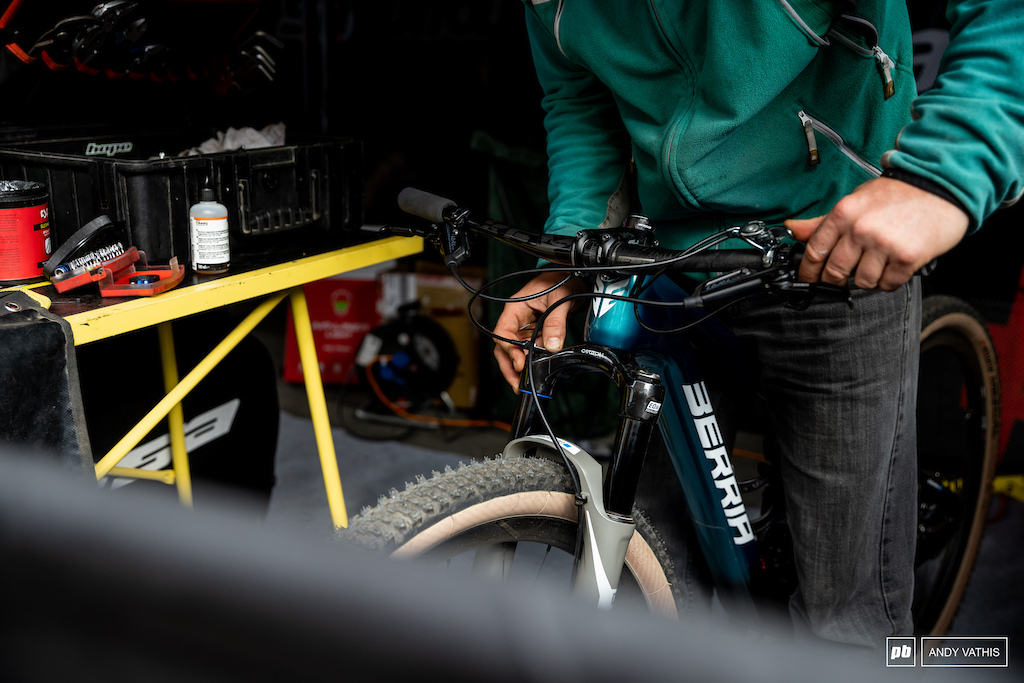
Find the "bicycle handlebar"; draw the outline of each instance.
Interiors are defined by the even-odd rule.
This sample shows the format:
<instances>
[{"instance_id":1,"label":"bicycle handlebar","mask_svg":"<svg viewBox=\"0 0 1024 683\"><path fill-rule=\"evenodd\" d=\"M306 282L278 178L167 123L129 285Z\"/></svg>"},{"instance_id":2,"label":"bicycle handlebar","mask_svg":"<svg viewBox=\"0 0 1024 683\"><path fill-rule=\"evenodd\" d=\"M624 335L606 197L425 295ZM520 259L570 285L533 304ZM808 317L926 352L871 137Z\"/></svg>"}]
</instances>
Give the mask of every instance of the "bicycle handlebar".
<instances>
[{"instance_id":1,"label":"bicycle handlebar","mask_svg":"<svg viewBox=\"0 0 1024 683\"><path fill-rule=\"evenodd\" d=\"M470 211L451 200L414 188L406 188L399 195L399 206L406 212L432 222L430 228L384 228L396 233L420 235L432 241L441 251L448 266L454 271L469 255L469 232L481 234L555 265L590 271L599 270L635 275L671 272L719 274L697 286L681 303L689 309L723 305L765 291L782 296L789 307L804 308L814 299L851 302L849 289L821 283L800 283L796 273L804 248L802 244L788 244L781 241L781 235L759 221L728 229L710 241L706 240L688 253L659 247L646 220L631 220L622 228L607 230L582 230L573 237L535 233L511 227L492 220L476 221L470 217ZM730 238L736 238L756 248L730 249L712 249L708 248Z\"/></svg>"},{"instance_id":2,"label":"bicycle handlebar","mask_svg":"<svg viewBox=\"0 0 1024 683\"><path fill-rule=\"evenodd\" d=\"M761 252L750 249L710 250L683 257L682 252L616 239L609 233L600 231L582 231L574 237L535 233L511 227L492 220L480 222L470 219L468 210L460 207L455 201L408 186L398 196L399 207L405 212L436 224L456 222L474 232L507 244L512 247L553 264L578 267L634 268L639 270L646 266L659 269L667 264L670 270L685 272L719 272L743 269L761 270L766 267ZM456 249L450 246L449 253ZM449 235L449 242L455 241Z\"/></svg>"},{"instance_id":3,"label":"bicycle handlebar","mask_svg":"<svg viewBox=\"0 0 1024 683\"><path fill-rule=\"evenodd\" d=\"M398 194L398 204L400 209L406 213L419 217L434 223L439 223L445 220L445 212L449 209L457 208L457 202L411 187L407 187Z\"/></svg>"}]
</instances>

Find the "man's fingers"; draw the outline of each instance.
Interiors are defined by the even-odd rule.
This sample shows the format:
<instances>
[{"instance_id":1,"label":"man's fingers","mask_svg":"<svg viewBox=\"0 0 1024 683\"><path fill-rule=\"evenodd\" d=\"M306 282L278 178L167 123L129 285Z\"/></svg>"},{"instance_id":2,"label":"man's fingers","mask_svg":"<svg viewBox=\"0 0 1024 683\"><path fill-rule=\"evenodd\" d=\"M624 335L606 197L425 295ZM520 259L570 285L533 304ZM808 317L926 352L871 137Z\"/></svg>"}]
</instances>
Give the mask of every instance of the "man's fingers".
<instances>
[{"instance_id":1,"label":"man's fingers","mask_svg":"<svg viewBox=\"0 0 1024 683\"><path fill-rule=\"evenodd\" d=\"M799 276L802 281L844 284L852 272L856 286L891 291L897 289L933 258L949 250L961 240L969 225L969 217L959 206L925 190L892 178L878 178L867 182L839 201L824 219L803 219L786 221L786 225L797 239L805 241L807 246L800 267Z\"/></svg>"},{"instance_id":2,"label":"man's fingers","mask_svg":"<svg viewBox=\"0 0 1024 683\"><path fill-rule=\"evenodd\" d=\"M840 286L845 286L854 272L858 270L860 261L866 252L848 236L838 240L828 252L823 266L820 271L820 281L829 284ZM809 241L808 250L816 249ZM820 250L815 252L820 255Z\"/></svg>"},{"instance_id":3,"label":"man's fingers","mask_svg":"<svg viewBox=\"0 0 1024 683\"><path fill-rule=\"evenodd\" d=\"M566 320L570 308L569 304L563 304L549 313L543 323L543 328L541 332L541 343L546 350L550 352L557 352L562 348L566 334Z\"/></svg>"},{"instance_id":4,"label":"man's fingers","mask_svg":"<svg viewBox=\"0 0 1024 683\"><path fill-rule=\"evenodd\" d=\"M816 282L822 279L822 275L833 249L839 239L839 233L829 215L822 219L811 219L787 221L786 226L790 228L796 238L806 241L806 249L802 258L799 273L800 280L807 282Z\"/></svg>"},{"instance_id":5,"label":"man's fingers","mask_svg":"<svg viewBox=\"0 0 1024 683\"><path fill-rule=\"evenodd\" d=\"M536 277L510 298L520 300L507 303L495 324L494 334L508 340L528 341L534 338L534 326L550 305L581 288L582 282L575 280L565 281L565 275L557 272L546 272ZM560 350L564 343L566 332L566 320L572 305L567 302L545 316L536 339L539 345L552 352ZM518 388L520 374L525 366L526 352L521 346L495 338L494 354L504 378L514 389ZM529 299L525 298L552 288L557 288L536 298Z\"/></svg>"},{"instance_id":6,"label":"man's fingers","mask_svg":"<svg viewBox=\"0 0 1024 683\"><path fill-rule=\"evenodd\" d=\"M824 215L819 217L802 219L788 219L783 223L793 234L797 241L806 242L824 219Z\"/></svg>"},{"instance_id":7,"label":"man's fingers","mask_svg":"<svg viewBox=\"0 0 1024 683\"><path fill-rule=\"evenodd\" d=\"M887 267L887 261L884 255L877 251L865 251L856 267L856 271L854 275L854 284L857 288L864 289L873 289L879 286Z\"/></svg>"},{"instance_id":8,"label":"man's fingers","mask_svg":"<svg viewBox=\"0 0 1024 683\"><path fill-rule=\"evenodd\" d=\"M525 354L519 348L506 344L504 349L496 345L494 350L494 354L501 373L506 382L517 392L519 383L519 376L524 362ZM518 364L514 361L517 357L520 359Z\"/></svg>"},{"instance_id":9,"label":"man's fingers","mask_svg":"<svg viewBox=\"0 0 1024 683\"><path fill-rule=\"evenodd\" d=\"M886 266L877 284L878 288L885 291L895 291L905 283L913 276L917 269L909 266L895 264L890 261Z\"/></svg>"},{"instance_id":10,"label":"man's fingers","mask_svg":"<svg viewBox=\"0 0 1024 683\"><path fill-rule=\"evenodd\" d=\"M519 375L523 362L523 351L517 346L501 339L518 340L523 339L521 330L534 320L534 311L524 304L512 304L506 306L495 323L494 334L502 339L495 338L494 356L498 364L499 370L506 381L516 392L519 384Z\"/></svg>"}]
</instances>

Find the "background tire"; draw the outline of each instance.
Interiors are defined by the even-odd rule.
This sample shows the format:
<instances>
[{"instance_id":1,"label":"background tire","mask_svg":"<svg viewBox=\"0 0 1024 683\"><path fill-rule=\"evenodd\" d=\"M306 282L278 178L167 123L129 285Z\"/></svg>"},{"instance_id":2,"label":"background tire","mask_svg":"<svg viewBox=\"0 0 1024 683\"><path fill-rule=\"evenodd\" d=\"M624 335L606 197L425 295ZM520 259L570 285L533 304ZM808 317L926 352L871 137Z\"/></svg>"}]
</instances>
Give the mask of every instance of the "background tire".
<instances>
[{"instance_id":1,"label":"background tire","mask_svg":"<svg viewBox=\"0 0 1024 683\"><path fill-rule=\"evenodd\" d=\"M918 398L918 460L919 482L918 534L914 605L915 632L922 635L941 635L948 629L959 606L977 556L988 511L993 476L998 458L1000 387L995 350L981 316L966 303L953 297L934 296L924 299L921 340L921 365Z\"/></svg>"}]
</instances>

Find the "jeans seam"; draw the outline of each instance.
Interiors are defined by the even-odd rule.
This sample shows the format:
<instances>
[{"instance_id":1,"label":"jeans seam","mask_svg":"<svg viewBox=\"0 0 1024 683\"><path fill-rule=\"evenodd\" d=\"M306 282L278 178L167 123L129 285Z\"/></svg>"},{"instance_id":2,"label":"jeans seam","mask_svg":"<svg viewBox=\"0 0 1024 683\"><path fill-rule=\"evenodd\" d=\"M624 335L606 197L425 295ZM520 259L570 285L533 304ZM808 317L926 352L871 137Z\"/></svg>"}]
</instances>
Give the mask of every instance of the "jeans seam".
<instances>
[{"instance_id":1,"label":"jeans seam","mask_svg":"<svg viewBox=\"0 0 1024 683\"><path fill-rule=\"evenodd\" d=\"M891 569L886 561L888 531L891 524L891 511L890 506L893 495L894 471L901 431L904 427L905 419L905 410L907 362L910 328L910 319L912 312L912 293L913 281L904 288L906 303L903 319L903 326L901 364L901 382L897 405L896 423L892 441L886 485L886 492L883 510L881 536L879 546L879 587L886 615L890 625L890 632L896 634L897 623L893 613L890 596L887 589L888 573Z\"/></svg>"}]
</instances>

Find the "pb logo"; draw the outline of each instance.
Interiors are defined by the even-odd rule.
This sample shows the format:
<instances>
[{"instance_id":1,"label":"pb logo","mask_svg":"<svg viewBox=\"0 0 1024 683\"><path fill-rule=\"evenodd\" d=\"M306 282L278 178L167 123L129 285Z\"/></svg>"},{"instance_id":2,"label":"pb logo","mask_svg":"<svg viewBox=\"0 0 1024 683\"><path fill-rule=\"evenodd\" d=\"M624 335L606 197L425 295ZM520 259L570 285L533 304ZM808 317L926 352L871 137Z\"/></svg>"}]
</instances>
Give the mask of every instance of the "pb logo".
<instances>
[{"instance_id":1,"label":"pb logo","mask_svg":"<svg viewBox=\"0 0 1024 683\"><path fill-rule=\"evenodd\" d=\"M910 637L890 637L886 639L886 654L887 652L886 665L889 667L912 667L916 666L916 642L914 638Z\"/></svg>"}]
</instances>

